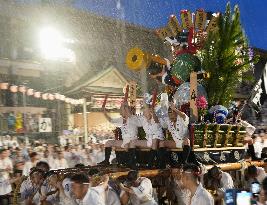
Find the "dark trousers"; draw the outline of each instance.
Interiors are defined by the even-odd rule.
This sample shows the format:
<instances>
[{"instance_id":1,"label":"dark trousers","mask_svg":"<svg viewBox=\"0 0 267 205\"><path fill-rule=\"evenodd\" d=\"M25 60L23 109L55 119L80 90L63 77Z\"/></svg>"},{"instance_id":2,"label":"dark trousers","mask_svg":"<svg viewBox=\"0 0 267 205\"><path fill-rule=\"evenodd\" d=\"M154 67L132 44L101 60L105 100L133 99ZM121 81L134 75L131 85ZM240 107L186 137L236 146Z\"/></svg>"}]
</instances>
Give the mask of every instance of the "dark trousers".
<instances>
[{"instance_id":1,"label":"dark trousers","mask_svg":"<svg viewBox=\"0 0 267 205\"><path fill-rule=\"evenodd\" d=\"M11 204L10 196L8 195L0 195L0 205L7 205Z\"/></svg>"}]
</instances>

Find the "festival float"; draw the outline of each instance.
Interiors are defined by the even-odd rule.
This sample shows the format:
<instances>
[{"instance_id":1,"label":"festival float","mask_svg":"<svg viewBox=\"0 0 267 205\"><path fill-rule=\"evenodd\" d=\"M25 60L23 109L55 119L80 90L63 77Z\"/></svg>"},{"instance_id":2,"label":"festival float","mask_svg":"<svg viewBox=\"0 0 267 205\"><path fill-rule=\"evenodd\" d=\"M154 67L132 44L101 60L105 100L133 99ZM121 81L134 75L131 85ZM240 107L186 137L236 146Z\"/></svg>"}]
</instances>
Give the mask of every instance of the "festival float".
<instances>
[{"instance_id":1,"label":"festival float","mask_svg":"<svg viewBox=\"0 0 267 205\"><path fill-rule=\"evenodd\" d=\"M157 89L157 93L167 93L169 101L173 101L177 108L190 115L190 139L192 148L200 162L207 165L211 164L234 163L242 161L245 153L244 140L245 137L253 134L253 127L241 119L242 115L242 108L237 108L233 101L236 88L242 81L248 77L247 71L253 68L253 63L257 60L249 47L239 19L240 15L237 5L232 14L228 3L225 14L206 12L202 9L198 9L195 13L185 10L180 10L181 20L180 22L174 14L170 16L167 26L156 30L157 35L169 46L172 54L171 58L164 58L158 55L148 53L136 47L129 50L126 59L126 63L129 69L136 72L145 69L149 79L156 80L159 84L163 84L164 90ZM171 149L169 154L172 161L179 161L179 149ZM166 113L168 109L161 107L156 111L159 118ZM168 140L168 132L164 138ZM163 103L158 102L159 105Z\"/></svg>"}]
</instances>

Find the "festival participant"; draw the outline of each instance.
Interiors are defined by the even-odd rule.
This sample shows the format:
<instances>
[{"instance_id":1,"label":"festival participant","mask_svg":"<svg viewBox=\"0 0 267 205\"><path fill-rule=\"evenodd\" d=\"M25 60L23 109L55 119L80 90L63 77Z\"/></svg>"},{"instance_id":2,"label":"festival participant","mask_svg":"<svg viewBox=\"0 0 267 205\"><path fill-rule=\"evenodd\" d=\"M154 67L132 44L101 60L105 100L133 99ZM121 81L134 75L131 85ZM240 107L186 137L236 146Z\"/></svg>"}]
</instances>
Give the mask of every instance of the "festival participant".
<instances>
[{"instance_id":1,"label":"festival participant","mask_svg":"<svg viewBox=\"0 0 267 205\"><path fill-rule=\"evenodd\" d=\"M175 148L182 148L183 150L182 154L181 163L187 163L189 155L191 151L189 136L189 132L188 128L189 122L189 117L184 113L178 110L172 102L170 105L170 109L169 116L165 117L160 121L163 122L167 125L168 130L170 133L173 139L173 141L169 140L161 141L159 146L161 147L159 157L160 155L160 159L161 163L166 161L165 156L165 149L168 148L174 149ZM192 162L197 164L197 163L193 154L191 158ZM165 168L166 164L162 163L160 168Z\"/></svg>"},{"instance_id":2,"label":"festival participant","mask_svg":"<svg viewBox=\"0 0 267 205\"><path fill-rule=\"evenodd\" d=\"M123 103L125 104L122 104L120 109L120 113L122 117L117 119L111 119L111 118L107 113L105 108L103 108L104 113L107 119L111 122L115 124L119 127L120 127L122 138L122 140L110 140L105 143L105 160L99 164L105 165L109 165L109 161L112 149L112 147L124 148L128 148L128 158L129 166L134 169L136 168L136 149L134 144L133 141L137 139L138 129L139 122L136 116L132 114L130 108L127 103Z\"/></svg>"},{"instance_id":3,"label":"festival participant","mask_svg":"<svg viewBox=\"0 0 267 205\"><path fill-rule=\"evenodd\" d=\"M246 180L245 183L245 187L243 188L247 188L245 189L250 190L251 184L251 183L256 182L260 184L262 184L262 182L267 176L266 172L265 172L264 168L260 167L256 167L255 165L252 165L248 167L245 172L246 173L245 176Z\"/></svg>"},{"instance_id":4,"label":"festival participant","mask_svg":"<svg viewBox=\"0 0 267 205\"><path fill-rule=\"evenodd\" d=\"M115 185L108 181L108 185L106 186L105 187L104 191L100 193L100 196L105 203L105 205L121 205L119 196L116 192L112 185ZM89 170L88 174L89 176L90 186L99 190L99 187L103 186L102 184L104 178L104 182L106 176L99 176L99 170L94 168L93 168Z\"/></svg>"},{"instance_id":5,"label":"festival participant","mask_svg":"<svg viewBox=\"0 0 267 205\"><path fill-rule=\"evenodd\" d=\"M43 185L44 177L45 173L41 170L36 168L33 168L29 174L29 180L27 180L23 181L20 188L21 198L23 202L23 204L28 205L38 205L41 199L41 194L40 194L42 183Z\"/></svg>"},{"instance_id":6,"label":"festival participant","mask_svg":"<svg viewBox=\"0 0 267 205\"><path fill-rule=\"evenodd\" d=\"M182 182L182 173L183 169L181 164L180 164L173 167L171 169L171 174L168 180L166 180L166 195L169 201L173 202L174 204L178 203L180 205L189 205L190 201L190 195L191 195L189 190L185 188Z\"/></svg>"},{"instance_id":7,"label":"festival participant","mask_svg":"<svg viewBox=\"0 0 267 205\"><path fill-rule=\"evenodd\" d=\"M64 157L64 154L62 152L58 152L58 155L56 159L55 158L54 169L65 169L69 167L67 161Z\"/></svg>"},{"instance_id":8,"label":"festival participant","mask_svg":"<svg viewBox=\"0 0 267 205\"><path fill-rule=\"evenodd\" d=\"M31 161L26 162L24 166L23 173L24 176L28 176L30 172L31 168L33 168L35 166L39 159L38 154L35 152L33 152L29 154L30 160Z\"/></svg>"},{"instance_id":9,"label":"festival participant","mask_svg":"<svg viewBox=\"0 0 267 205\"><path fill-rule=\"evenodd\" d=\"M153 167L155 160L156 155L157 157L157 152L159 145L160 140L164 139L163 131L161 127L158 119L154 111L153 107L145 106L143 110L143 115L139 116L137 116L140 123L139 127L140 126L142 126L145 132L147 141L141 140L134 140L134 146L144 148L151 147L152 149L149 154L148 165L149 169Z\"/></svg>"},{"instance_id":10,"label":"festival participant","mask_svg":"<svg viewBox=\"0 0 267 205\"><path fill-rule=\"evenodd\" d=\"M120 199L119 197L115 191L111 186L108 186L106 190L105 189L106 201L106 205L121 205Z\"/></svg>"},{"instance_id":11,"label":"festival participant","mask_svg":"<svg viewBox=\"0 0 267 205\"><path fill-rule=\"evenodd\" d=\"M24 193L21 195L22 199L22 200L26 200L25 195L29 196L29 193L33 193L37 185L40 185L40 191L42 187L42 189L46 190L46 192L49 192L50 188L47 183L44 182L45 173L47 173L48 172L50 168L47 162L41 161L40 161L36 163L36 167L31 168L30 174L31 172L34 176L31 177L31 174L27 179L22 182L20 189L20 193ZM41 184L37 183L36 180L38 180L39 175L41 176L42 181L39 181L43 183ZM35 200L40 200L40 194L38 194L38 197L35 197ZM37 176L35 177L36 174L33 173L37 172L40 174ZM37 177L38 179L35 178Z\"/></svg>"},{"instance_id":12,"label":"festival participant","mask_svg":"<svg viewBox=\"0 0 267 205\"><path fill-rule=\"evenodd\" d=\"M138 205L155 205L157 204L153 197L153 188L150 179L144 177L140 177L138 171L133 170L129 172L127 176L127 180L125 184L120 184L120 187L122 191L121 194L121 199L122 205L125 205L129 203L131 204Z\"/></svg>"},{"instance_id":13,"label":"festival participant","mask_svg":"<svg viewBox=\"0 0 267 205\"><path fill-rule=\"evenodd\" d=\"M225 194L225 191L228 189L233 189L234 187L234 183L232 178L230 174L226 172L223 172L219 167L215 166L213 166L208 172L209 180L210 178L211 182L215 189L217 194L215 199L219 201L223 199Z\"/></svg>"},{"instance_id":14,"label":"festival participant","mask_svg":"<svg viewBox=\"0 0 267 205\"><path fill-rule=\"evenodd\" d=\"M90 188L89 178L86 175L82 174L77 174L71 177L71 179L72 185L71 183L71 188L74 195L77 200L78 204L83 205L81 204L100 205L105 205L105 201L102 196L105 191L103 191L107 188L108 184L108 180L109 180L108 176L106 176L104 182L100 185L96 187L92 187Z\"/></svg>"},{"instance_id":15,"label":"festival participant","mask_svg":"<svg viewBox=\"0 0 267 205\"><path fill-rule=\"evenodd\" d=\"M1 150L0 151L0 204L7 205L8 203L9 196L8 196L11 192L12 191L10 175L11 174L13 170L13 166L12 162L9 157L9 150L3 149Z\"/></svg>"},{"instance_id":16,"label":"festival participant","mask_svg":"<svg viewBox=\"0 0 267 205\"><path fill-rule=\"evenodd\" d=\"M204 188L200 182L200 171L199 167L193 164L188 164L184 165L181 179L183 184L186 189L190 190L191 194L191 202L188 204L193 205L214 205L214 200L210 193Z\"/></svg>"},{"instance_id":17,"label":"festival participant","mask_svg":"<svg viewBox=\"0 0 267 205\"><path fill-rule=\"evenodd\" d=\"M39 160L42 161L46 162L48 163L50 168L53 169L54 169L55 165L55 160L48 150L45 150L43 154L43 157Z\"/></svg>"},{"instance_id":18,"label":"festival participant","mask_svg":"<svg viewBox=\"0 0 267 205\"><path fill-rule=\"evenodd\" d=\"M267 201L267 177L262 181L261 190L259 196L259 201L258 199L257 205L266 205Z\"/></svg>"},{"instance_id":19,"label":"festival participant","mask_svg":"<svg viewBox=\"0 0 267 205\"><path fill-rule=\"evenodd\" d=\"M56 186L59 192L59 197L60 205L76 205L78 204L75 199L75 197L72 191L71 186L71 182L70 178L66 178L61 182L59 179L57 182L55 186Z\"/></svg>"}]
</instances>

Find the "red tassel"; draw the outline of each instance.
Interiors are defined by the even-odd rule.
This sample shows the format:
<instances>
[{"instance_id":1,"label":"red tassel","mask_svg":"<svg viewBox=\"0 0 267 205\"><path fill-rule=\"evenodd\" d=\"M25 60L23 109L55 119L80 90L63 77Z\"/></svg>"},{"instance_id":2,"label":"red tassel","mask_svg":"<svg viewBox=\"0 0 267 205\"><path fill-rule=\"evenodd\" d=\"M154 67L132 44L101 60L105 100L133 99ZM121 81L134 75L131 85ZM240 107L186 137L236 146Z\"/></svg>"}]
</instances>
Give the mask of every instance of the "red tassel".
<instances>
[{"instance_id":1,"label":"red tassel","mask_svg":"<svg viewBox=\"0 0 267 205\"><path fill-rule=\"evenodd\" d=\"M108 95L106 95L104 101L102 105L102 109L104 109L106 105L107 101Z\"/></svg>"},{"instance_id":2,"label":"red tassel","mask_svg":"<svg viewBox=\"0 0 267 205\"><path fill-rule=\"evenodd\" d=\"M126 103L128 101L129 89L129 85L127 85L126 90L124 97L123 103Z\"/></svg>"},{"instance_id":3,"label":"red tassel","mask_svg":"<svg viewBox=\"0 0 267 205\"><path fill-rule=\"evenodd\" d=\"M153 91L152 104L152 108L154 108L156 103L157 95L157 91L155 90Z\"/></svg>"}]
</instances>

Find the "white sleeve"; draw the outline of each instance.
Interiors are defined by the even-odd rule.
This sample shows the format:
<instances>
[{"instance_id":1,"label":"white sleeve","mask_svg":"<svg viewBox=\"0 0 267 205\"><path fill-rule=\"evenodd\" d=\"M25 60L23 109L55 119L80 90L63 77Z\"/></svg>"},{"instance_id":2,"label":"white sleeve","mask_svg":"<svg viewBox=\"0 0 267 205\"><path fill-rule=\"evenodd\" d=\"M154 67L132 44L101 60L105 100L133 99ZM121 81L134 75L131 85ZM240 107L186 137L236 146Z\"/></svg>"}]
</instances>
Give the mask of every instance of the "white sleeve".
<instances>
[{"instance_id":1,"label":"white sleeve","mask_svg":"<svg viewBox=\"0 0 267 205\"><path fill-rule=\"evenodd\" d=\"M229 174L225 172L222 173L226 176L223 177L223 181L222 183L223 187L222 188L224 192L226 189L230 189L234 188L234 185L233 180L230 174Z\"/></svg>"},{"instance_id":2,"label":"white sleeve","mask_svg":"<svg viewBox=\"0 0 267 205\"><path fill-rule=\"evenodd\" d=\"M131 187L134 193L137 197L137 198L141 199L146 196L150 194L152 185L151 186L151 181L148 179L144 179L138 187Z\"/></svg>"},{"instance_id":3,"label":"white sleeve","mask_svg":"<svg viewBox=\"0 0 267 205\"><path fill-rule=\"evenodd\" d=\"M24 176L28 176L30 172L30 170L27 162L26 162L24 167L23 170L23 174Z\"/></svg>"},{"instance_id":4,"label":"white sleeve","mask_svg":"<svg viewBox=\"0 0 267 205\"><path fill-rule=\"evenodd\" d=\"M137 127L143 127L144 125L144 116L143 115L139 115L134 117L135 121L134 121Z\"/></svg>"},{"instance_id":5,"label":"white sleeve","mask_svg":"<svg viewBox=\"0 0 267 205\"><path fill-rule=\"evenodd\" d=\"M104 205L103 202L102 200L101 202L101 197L99 193L98 194L98 189L95 187L91 188L90 189L90 194L88 198L88 202L87 200L86 204L95 205Z\"/></svg>"},{"instance_id":6,"label":"white sleeve","mask_svg":"<svg viewBox=\"0 0 267 205\"><path fill-rule=\"evenodd\" d=\"M241 125L245 127L246 128L246 132L251 136L252 136L256 129L254 126L249 123L245 121L241 120Z\"/></svg>"},{"instance_id":7,"label":"white sleeve","mask_svg":"<svg viewBox=\"0 0 267 205\"><path fill-rule=\"evenodd\" d=\"M266 176L266 172L265 171L262 167L258 167L257 169L258 171L258 175L257 179L258 179L261 184L262 182Z\"/></svg>"},{"instance_id":8,"label":"white sleeve","mask_svg":"<svg viewBox=\"0 0 267 205\"><path fill-rule=\"evenodd\" d=\"M24 200L29 197L32 193L31 187L29 187L29 183L28 179L24 181L23 181L20 187L21 199Z\"/></svg>"}]
</instances>

